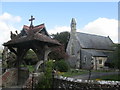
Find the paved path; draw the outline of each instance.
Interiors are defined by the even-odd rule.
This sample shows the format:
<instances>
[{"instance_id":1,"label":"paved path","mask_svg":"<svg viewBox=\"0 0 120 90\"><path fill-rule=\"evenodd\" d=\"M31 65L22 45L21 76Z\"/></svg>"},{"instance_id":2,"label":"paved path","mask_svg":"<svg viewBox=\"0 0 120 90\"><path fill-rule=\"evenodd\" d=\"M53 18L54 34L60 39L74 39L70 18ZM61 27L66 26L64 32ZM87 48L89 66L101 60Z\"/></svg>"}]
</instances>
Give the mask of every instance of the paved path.
<instances>
[{"instance_id":1,"label":"paved path","mask_svg":"<svg viewBox=\"0 0 120 90\"><path fill-rule=\"evenodd\" d=\"M120 72L91 72L91 78L89 79L93 79L100 78L102 76L104 76L116 74L120 74ZM76 76L72 76L72 78L79 79L88 79L89 77L89 73L85 74L84 74Z\"/></svg>"}]
</instances>

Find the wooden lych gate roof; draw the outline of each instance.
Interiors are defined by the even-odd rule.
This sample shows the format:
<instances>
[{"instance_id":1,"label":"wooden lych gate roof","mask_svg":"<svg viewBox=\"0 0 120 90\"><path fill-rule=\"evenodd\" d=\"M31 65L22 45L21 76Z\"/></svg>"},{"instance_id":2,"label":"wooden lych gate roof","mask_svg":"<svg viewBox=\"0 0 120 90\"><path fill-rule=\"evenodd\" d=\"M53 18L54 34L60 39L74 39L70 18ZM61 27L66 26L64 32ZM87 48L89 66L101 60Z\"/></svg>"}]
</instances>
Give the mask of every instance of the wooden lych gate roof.
<instances>
[{"instance_id":1,"label":"wooden lych gate roof","mask_svg":"<svg viewBox=\"0 0 120 90\"><path fill-rule=\"evenodd\" d=\"M36 26L30 25L31 26L24 25L23 28L19 34L13 34L11 31L11 40L10 40L2 45L6 46L10 47L8 46L13 47L22 47L20 46L25 47L32 47L30 46L34 43L36 43L36 45L40 46L46 44L50 47L54 46L58 46L61 45L57 40L53 40L49 35L48 32L47 32L44 24L41 24Z\"/></svg>"}]
</instances>

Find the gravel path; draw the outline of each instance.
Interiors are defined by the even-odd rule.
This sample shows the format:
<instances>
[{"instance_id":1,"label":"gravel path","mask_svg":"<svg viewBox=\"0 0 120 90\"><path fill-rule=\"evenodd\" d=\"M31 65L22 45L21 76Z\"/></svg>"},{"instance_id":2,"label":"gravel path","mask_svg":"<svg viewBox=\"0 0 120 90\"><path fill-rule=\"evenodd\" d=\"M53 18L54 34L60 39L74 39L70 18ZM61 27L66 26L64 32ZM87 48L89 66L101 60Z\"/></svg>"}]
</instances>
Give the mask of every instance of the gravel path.
<instances>
[{"instance_id":1,"label":"gravel path","mask_svg":"<svg viewBox=\"0 0 120 90\"><path fill-rule=\"evenodd\" d=\"M120 72L91 72L91 78L89 79L93 79L100 78L102 76L112 75L116 74L120 74ZM84 74L76 76L72 76L72 78L79 79L88 79L89 77L89 72L88 74Z\"/></svg>"}]
</instances>

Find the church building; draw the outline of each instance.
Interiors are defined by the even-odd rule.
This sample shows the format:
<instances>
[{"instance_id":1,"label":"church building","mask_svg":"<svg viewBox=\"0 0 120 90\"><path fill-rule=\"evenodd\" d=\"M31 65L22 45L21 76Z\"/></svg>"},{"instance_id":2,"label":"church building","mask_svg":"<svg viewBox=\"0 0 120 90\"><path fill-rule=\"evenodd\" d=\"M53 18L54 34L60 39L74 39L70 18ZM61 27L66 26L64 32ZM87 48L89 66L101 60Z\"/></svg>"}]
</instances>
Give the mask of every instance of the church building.
<instances>
[{"instance_id":1,"label":"church building","mask_svg":"<svg viewBox=\"0 0 120 90\"><path fill-rule=\"evenodd\" d=\"M110 55L112 55L113 50L112 45L113 47L113 43L109 36L108 37L96 35L86 33L76 32L76 22L74 18L72 18L71 25L70 39L69 40L66 51L69 56L68 61L71 67L81 69L94 69L96 70L101 69L105 67L105 62L109 62L110 60Z\"/></svg>"}]
</instances>

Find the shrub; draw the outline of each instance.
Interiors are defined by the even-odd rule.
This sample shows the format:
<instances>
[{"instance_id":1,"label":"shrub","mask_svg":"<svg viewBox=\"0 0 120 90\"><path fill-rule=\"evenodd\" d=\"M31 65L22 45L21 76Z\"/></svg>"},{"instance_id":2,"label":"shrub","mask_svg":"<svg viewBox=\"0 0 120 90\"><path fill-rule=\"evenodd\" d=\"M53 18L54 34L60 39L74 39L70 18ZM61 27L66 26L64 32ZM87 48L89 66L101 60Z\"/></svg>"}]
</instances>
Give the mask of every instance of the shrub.
<instances>
[{"instance_id":1,"label":"shrub","mask_svg":"<svg viewBox=\"0 0 120 90\"><path fill-rule=\"evenodd\" d=\"M44 76L43 76L41 81L39 81L38 85L34 86L37 88L34 90L40 90L40 88L52 88L53 80L52 82L53 78L52 74L53 68L53 62L54 61L50 60L46 62L45 63L45 67Z\"/></svg>"},{"instance_id":2,"label":"shrub","mask_svg":"<svg viewBox=\"0 0 120 90\"><path fill-rule=\"evenodd\" d=\"M69 70L69 66L68 65L65 61L66 60L58 60L60 61L56 61L54 65L54 68L59 71L62 72L67 72Z\"/></svg>"},{"instance_id":3,"label":"shrub","mask_svg":"<svg viewBox=\"0 0 120 90\"><path fill-rule=\"evenodd\" d=\"M56 60L55 64L53 60L48 60L50 61L45 62L45 68L44 75L37 85L35 86L35 90L40 90L40 88L54 88L52 87L53 85L53 76L51 75L53 75L52 71L53 73L53 68L54 68L62 72L64 72L68 71L69 68L67 63L63 60L57 61Z\"/></svg>"},{"instance_id":4,"label":"shrub","mask_svg":"<svg viewBox=\"0 0 120 90\"><path fill-rule=\"evenodd\" d=\"M49 55L49 59L56 60L67 59L68 57L68 56L64 49L64 45L62 45L58 47L53 49L53 50Z\"/></svg>"}]
</instances>

